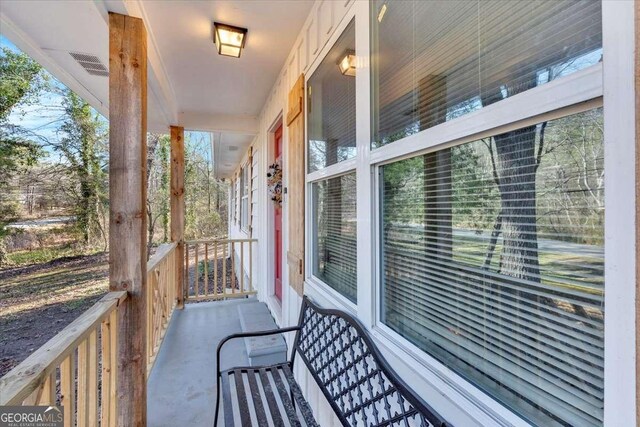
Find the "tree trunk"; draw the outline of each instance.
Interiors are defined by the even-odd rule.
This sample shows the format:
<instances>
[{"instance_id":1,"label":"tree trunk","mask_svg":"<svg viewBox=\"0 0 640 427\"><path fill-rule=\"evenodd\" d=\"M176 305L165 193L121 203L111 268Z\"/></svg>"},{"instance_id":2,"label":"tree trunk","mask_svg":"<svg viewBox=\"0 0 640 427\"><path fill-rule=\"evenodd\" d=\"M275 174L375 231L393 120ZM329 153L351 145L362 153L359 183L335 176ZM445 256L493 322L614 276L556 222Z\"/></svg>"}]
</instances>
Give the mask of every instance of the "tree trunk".
<instances>
[{"instance_id":1,"label":"tree trunk","mask_svg":"<svg viewBox=\"0 0 640 427\"><path fill-rule=\"evenodd\" d=\"M495 136L494 140L496 148L496 163L498 174L500 178L500 189L502 221L503 246L501 258L501 273L510 276L540 283L540 274L538 256L536 213L536 182L535 178L536 164L535 150L536 146L536 126L530 126L515 131Z\"/></svg>"},{"instance_id":2,"label":"tree trunk","mask_svg":"<svg viewBox=\"0 0 640 427\"><path fill-rule=\"evenodd\" d=\"M533 125L494 136L496 158L495 162L501 203L501 230L503 237L503 246L500 261L500 274L533 282L540 283L540 273L537 237L536 180L537 163L536 142L537 126ZM511 96L535 87L537 83L537 77L534 72L526 78L518 79L518 83L508 86L504 90L507 96ZM502 89L497 87L494 92L481 94L484 107L506 97ZM521 299L534 300L541 304L552 305L553 301L547 297L538 297L525 290L516 292Z\"/></svg>"}]
</instances>

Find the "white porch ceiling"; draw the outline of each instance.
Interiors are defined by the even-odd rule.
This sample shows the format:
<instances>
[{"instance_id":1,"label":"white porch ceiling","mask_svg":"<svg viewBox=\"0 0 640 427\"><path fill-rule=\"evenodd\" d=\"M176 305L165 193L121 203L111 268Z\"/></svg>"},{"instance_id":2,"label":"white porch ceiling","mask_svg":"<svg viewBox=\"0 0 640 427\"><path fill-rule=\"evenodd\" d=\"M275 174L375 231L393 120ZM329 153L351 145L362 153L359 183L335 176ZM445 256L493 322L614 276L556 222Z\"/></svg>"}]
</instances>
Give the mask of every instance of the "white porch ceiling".
<instances>
[{"instance_id":1,"label":"white porch ceiling","mask_svg":"<svg viewBox=\"0 0 640 427\"><path fill-rule=\"evenodd\" d=\"M169 125L182 125L185 129L217 132L219 144L240 144L239 151L244 151L258 130L258 115L313 4L313 0L157 1L129 0L34 0L28 1L0 0L0 32L33 58L108 118L108 77L91 76L68 53L79 52L95 55L108 67L108 12L121 13L143 18L148 34L148 65L149 75L148 126L150 131L166 132ZM212 41L212 24L213 20L248 28L246 46L240 59L219 56ZM243 136L225 138L225 134L238 134Z\"/></svg>"}]
</instances>

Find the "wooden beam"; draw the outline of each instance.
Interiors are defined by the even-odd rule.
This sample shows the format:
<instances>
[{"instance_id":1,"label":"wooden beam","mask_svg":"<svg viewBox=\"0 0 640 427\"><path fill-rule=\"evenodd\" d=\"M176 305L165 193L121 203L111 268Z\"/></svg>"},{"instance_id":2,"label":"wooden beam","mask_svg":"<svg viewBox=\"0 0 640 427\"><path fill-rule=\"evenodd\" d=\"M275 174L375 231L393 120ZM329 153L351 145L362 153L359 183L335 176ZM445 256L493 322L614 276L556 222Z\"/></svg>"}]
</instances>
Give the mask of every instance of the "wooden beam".
<instances>
[{"instance_id":1,"label":"wooden beam","mask_svg":"<svg viewBox=\"0 0 640 427\"><path fill-rule=\"evenodd\" d=\"M177 243L176 254L176 285L177 307L184 308L184 263L183 259L184 249L184 230L185 212L184 189L184 162L185 158L184 141L184 127L170 126L171 152L171 169L170 173L171 189L170 201L171 219L171 241Z\"/></svg>"},{"instance_id":2,"label":"wooden beam","mask_svg":"<svg viewBox=\"0 0 640 427\"><path fill-rule=\"evenodd\" d=\"M146 381L147 377L146 332L146 272L147 257L146 228L146 145L147 123L147 37L143 20L110 12L109 17L109 136L110 251L109 285L111 291L127 291L129 295L118 312L117 373L117 393L116 426L146 426Z\"/></svg>"}]
</instances>

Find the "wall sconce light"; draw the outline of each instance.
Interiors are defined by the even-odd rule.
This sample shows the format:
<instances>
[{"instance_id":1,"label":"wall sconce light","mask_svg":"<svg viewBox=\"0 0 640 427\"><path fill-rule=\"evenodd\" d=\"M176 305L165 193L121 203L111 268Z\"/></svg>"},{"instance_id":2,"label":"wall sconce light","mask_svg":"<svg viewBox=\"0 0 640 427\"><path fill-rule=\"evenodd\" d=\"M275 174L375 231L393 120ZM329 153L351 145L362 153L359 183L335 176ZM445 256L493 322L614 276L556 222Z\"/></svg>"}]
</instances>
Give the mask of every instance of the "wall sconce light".
<instances>
[{"instance_id":1,"label":"wall sconce light","mask_svg":"<svg viewBox=\"0 0 640 427\"><path fill-rule=\"evenodd\" d=\"M218 53L221 55L239 58L244 47L247 32L246 28L237 27L216 22L214 22L214 31L213 40L217 48Z\"/></svg>"},{"instance_id":2,"label":"wall sconce light","mask_svg":"<svg viewBox=\"0 0 640 427\"><path fill-rule=\"evenodd\" d=\"M351 50L347 50L342 56L338 64L340 71L343 75L352 76L356 76L356 60L355 51Z\"/></svg>"}]
</instances>

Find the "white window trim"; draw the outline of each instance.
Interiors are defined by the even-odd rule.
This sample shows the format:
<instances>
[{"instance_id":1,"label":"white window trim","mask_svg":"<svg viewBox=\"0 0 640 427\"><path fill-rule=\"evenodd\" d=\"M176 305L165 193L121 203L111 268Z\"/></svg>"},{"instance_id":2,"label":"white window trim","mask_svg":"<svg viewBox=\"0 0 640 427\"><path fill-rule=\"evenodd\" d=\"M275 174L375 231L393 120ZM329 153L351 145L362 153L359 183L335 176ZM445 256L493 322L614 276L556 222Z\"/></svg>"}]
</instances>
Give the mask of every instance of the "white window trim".
<instances>
[{"instance_id":1,"label":"white window trim","mask_svg":"<svg viewBox=\"0 0 640 427\"><path fill-rule=\"evenodd\" d=\"M605 174L605 357L604 424L608 426L631 425L636 418L636 379L638 374L636 370L636 309L636 181L636 144L635 63L635 14L633 1L603 1L603 48L605 59L603 75L604 83Z\"/></svg>"},{"instance_id":2,"label":"white window trim","mask_svg":"<svg viewBox=\"0 0 640 427\"><path fill-rule=\"evenodd\" d=\"M310 183L328 179L329 178L337 176L346 174L352 172L356 169L356 158L351 158L353 159L348 159L307 174L306 181Z\"/></svg>"},{"instance_id":3,"label":"white window trim","mask_svg":"<svg viewBox=\"0 0 640 427\"><path fill-rule=\"evenodd\" d=\"M249 194L251 190L249 183L251 178L249 176L250 165L247 163L242 166L240 170L239 185L239 196L240 227L243 232L248 233L249 228L248 228L250 220L249 217L250 212L249 199ZM247 204L246 209L246 213L243 209L245 199ZM245 187L247 190L246 196L244 193ZM246 214L246 220L244 219Z\"/></svg>"},{"instance_id":4,"label":"white window trim","mask_svg":"<svg viewBox=\"0 0 640 427\"><path fill-rule=\"evenodd\" d=\"M442 363L384 324L380 319L381 283L378 268L382 261L380 257L381 241L377 225L379 220L380 198L375 189L379 188L379 166L407 158L465 143L541 121L562 117L602 106L602 64L597 64L589 68L506 99L477 111L410 136L380 148L371 151L369 166L372 178L372 204L371 231L373 239L371 264L373 268L373 297L369 315L372 320L368 325L374 339L393 351L414 368L423 381L434 386L452 400L464 411L483 425L516 426L530 426L528 422ZM582 93L591 95L593 99L584 99L584 95L577 98L570 90L585 87L576 85L576 81L582 81L592 88ZM560 108L547 112L540 112L544 104ZM458 127L458 123L462 129L473 133L465 134ZM449 416L443 414L451 423L456 424ZM507 123L508 117L514 118L514 122ZM571 103L566 101L575 99L577 103ZM496 113L497 106L503 111ZM568 83L569 89L562 82Z\"/></svg>"},{"instance_id":5,"label":"white window trim","mask_svg":"<svg viewBox=\"0 0 640 427\"><path fill-rule=\"evenodd\" d=\"M312 183L345 175L351 173L356 173L357 153L356 157L344 160L316 171L306 173L305 178L306 185L305 210L305 293L324 306L338 307L343 310L354 315L357 313L357 305L344 296L313 274L313 216ZM368 9L368 2L362 1L355 1L350 7L336 28L312 63L305 77L304 112L308 111L307 81L313 74L349 24L355 17L356 39L358 35L358 19L356 11L364 6ZM305 165L308 165L308 120L305 120ZM357 106L357 75L356 78L356 147L357 145L357 119L358 115ZM359 301L360 295L359 289L357 293ZM357 246L359 251L360 244L358 242ZM359 222L356 230L360 228ZM359 230L357 234L359 239Z\"/></svg>"},{"instance_id":6,"label":"white window trim","mask_svg":"<svg viewBox=\"0 0 640 427\"><path fill-rule=\"evenodd\" d=\"M380 165L451 145L456 145L524 126L592 109L605 104L605 209L605 282L607 286L605 294L605 425L625 425L636 419L635 278L635 203L635 97L634 62L634 1L604 1L603 6L603 49L606 61L451 121L427 129L393 144L371 150L370 106L371 96L369 28L369 3L364 1L356 1L311 66L307 75L312 74L350 21L355 15L357 68L356 79L356 158L307 175L307 195L310 183L352 171L354 159L357 183L357 286L358 304L354 304L309 273L312 264L311 223L311 197L306 198L307 243L305 293L322 305L339 308L356 315L371 333L375 343L388 355L398 359L398 370L412 372L404 380L421 392L431 388L430 404L451 422L472 419L481 425L528 426L526 421L395 332L377 321L380 288L377 269L379 244L377 227L378 195L376 190L377 170Z\"/></svg>"},{"instance_id":7,"label":"white window trim","mask_svg":"<svg viewBox=\"0 0 640 427\"><path fill-rule=\"evenodd\" d=\"M603 94L602 71L602 64L598 63L590 67L513 96L468 114L424 130L387 145L371 150L371 163L377 163L412 156L421 151L434 147L441 149L449 145L457 145L526 126L526 125L550 119L560 110L570 106L577 112L595 108L592 104L600 102L596 100ZM562 112L562 116L567 114Z\"/></svg>"}]
</instances>

